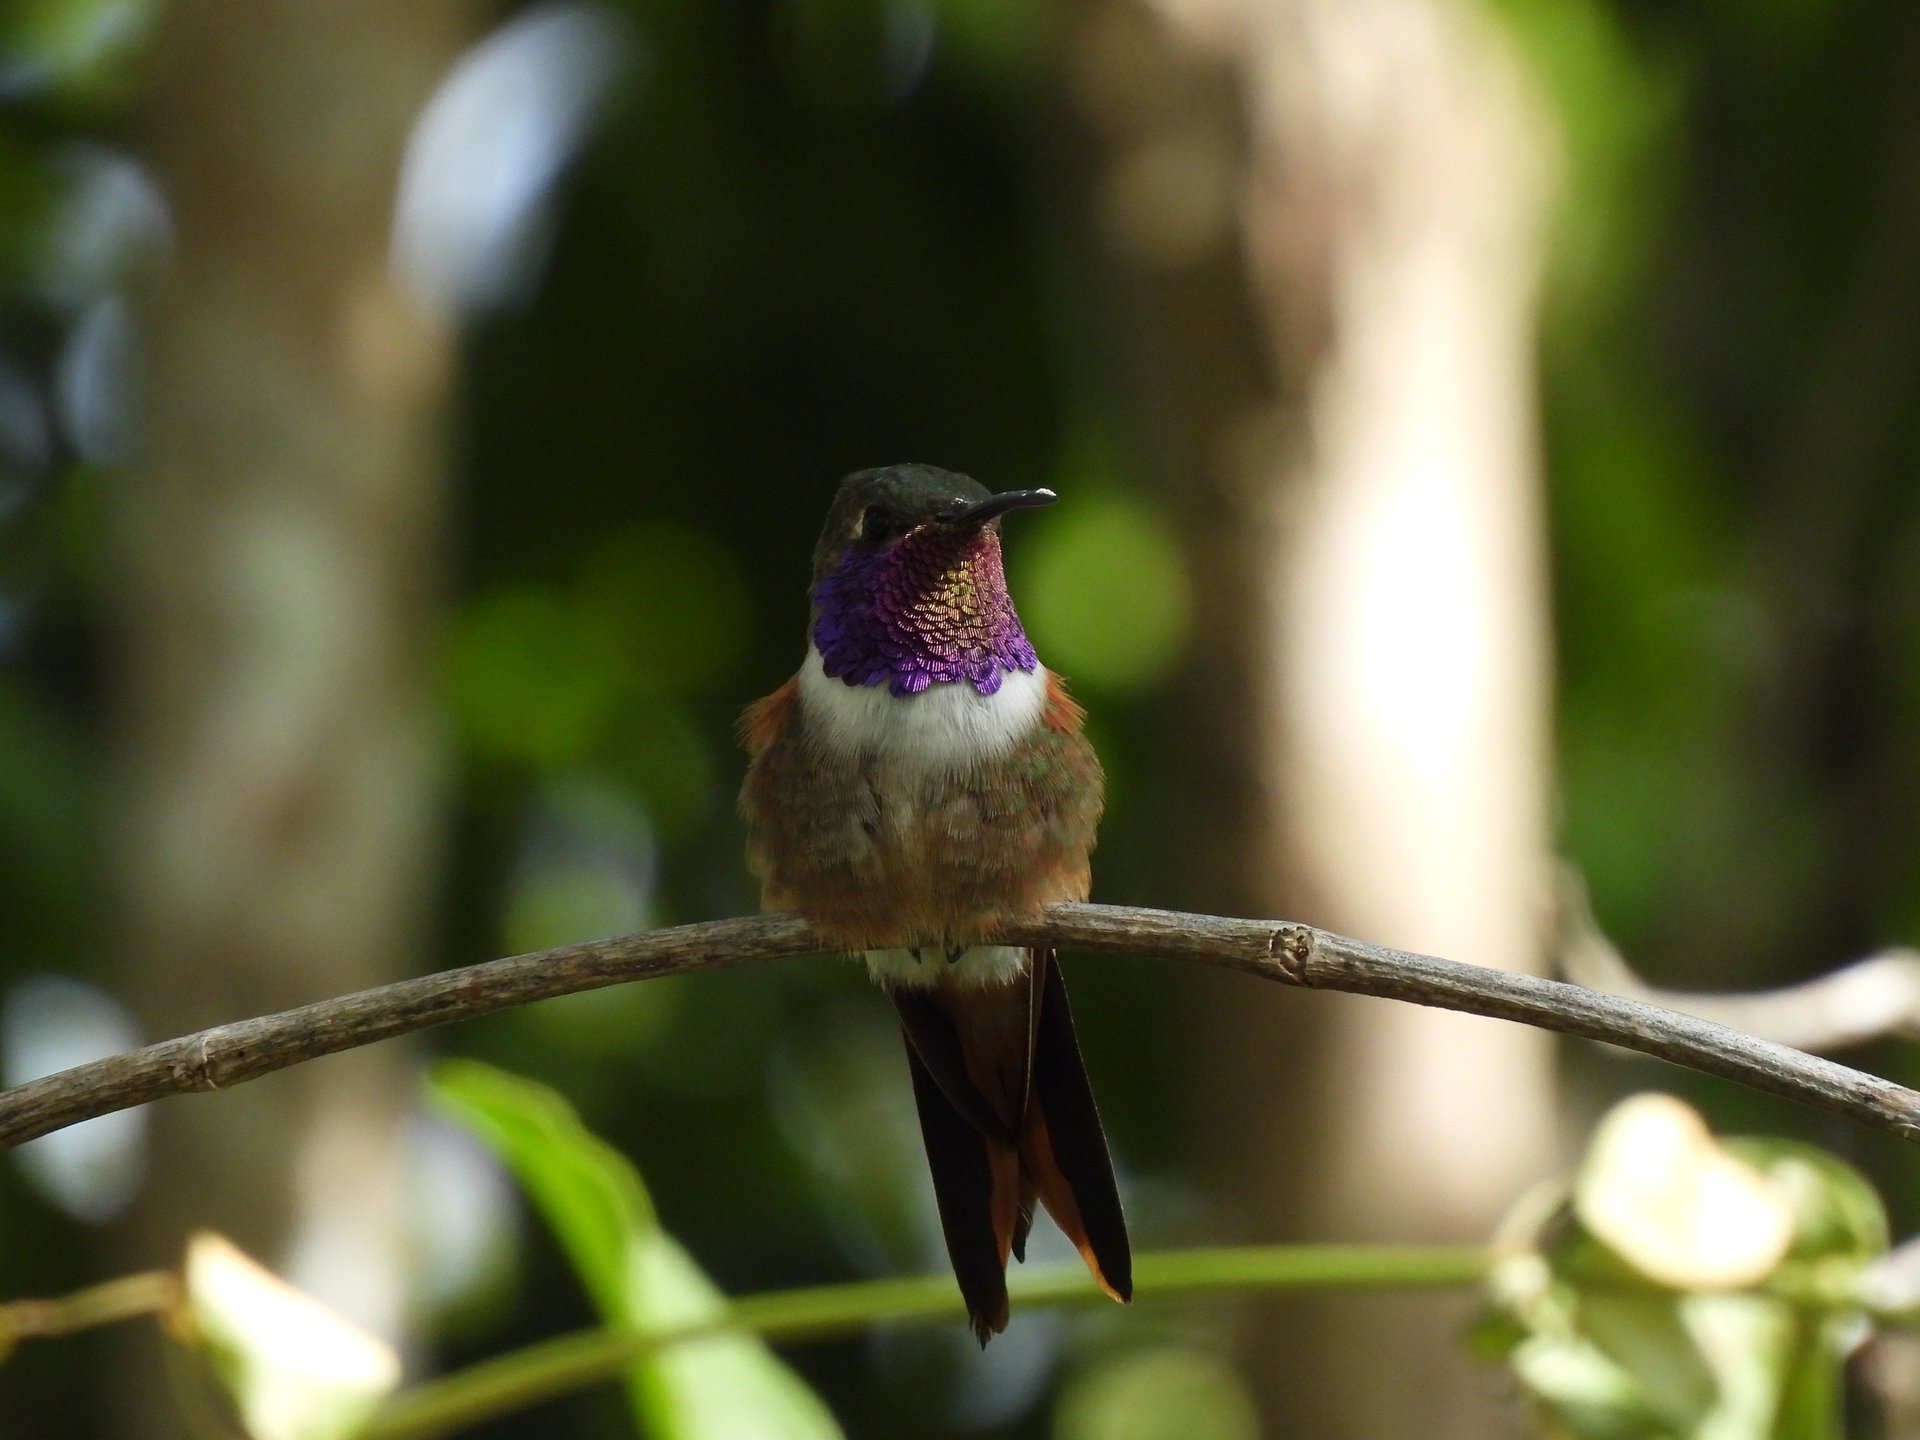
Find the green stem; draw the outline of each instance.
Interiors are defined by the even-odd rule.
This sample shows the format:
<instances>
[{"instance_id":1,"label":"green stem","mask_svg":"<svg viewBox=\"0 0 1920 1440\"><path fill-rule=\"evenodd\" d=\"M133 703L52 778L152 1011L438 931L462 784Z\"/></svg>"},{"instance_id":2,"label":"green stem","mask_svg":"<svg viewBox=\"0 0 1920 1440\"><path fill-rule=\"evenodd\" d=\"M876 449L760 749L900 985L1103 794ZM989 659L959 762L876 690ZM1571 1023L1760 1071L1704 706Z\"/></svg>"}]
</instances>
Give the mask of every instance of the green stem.
<instances>
[{"instance_id":1,"label":"green stem","mask_svg":"<svg viewBox=\"0 0 1920 1440\"><path fill-rule=\"evenodd\" d=\"M60 1298L23 1300L0 1304L0 1355L21 1339L65 1336L92 1327L171 1310L179 1303L181 1279L171 1271L141 1272L104 1282Z\"/></svg>"},{"instance_id":2,"label":"green stem","mask_svg":"<svg viewBox=\"0 0 1920 1440\"><path fill-rule=\"evenodd\" d=\"M743 1297L716 1317L643 1335L614 1328L575 1332L488 1360L396 1396L360 1433L359 1440L405 1440L442 1433L580 1388L618 1379L631 1364L663 1347L726 1332L748 1332L772 1339L803 1339L856 1331L878 1321L960 1320L961 1314L951 1277L941 1275L845 1283ZM1135 1265L1136 1294L1142 1299L1269 1290L1465 1287L1481 1281L1491 1259L1482 1247L1306 1245L1199 1250L1140 1256ZM1082 1306L1102 1304L1105 1298L1078 1266L1035 1270L1012 1277L1009 1290L1016 1305Z\"/></svg>"}]
</instances>

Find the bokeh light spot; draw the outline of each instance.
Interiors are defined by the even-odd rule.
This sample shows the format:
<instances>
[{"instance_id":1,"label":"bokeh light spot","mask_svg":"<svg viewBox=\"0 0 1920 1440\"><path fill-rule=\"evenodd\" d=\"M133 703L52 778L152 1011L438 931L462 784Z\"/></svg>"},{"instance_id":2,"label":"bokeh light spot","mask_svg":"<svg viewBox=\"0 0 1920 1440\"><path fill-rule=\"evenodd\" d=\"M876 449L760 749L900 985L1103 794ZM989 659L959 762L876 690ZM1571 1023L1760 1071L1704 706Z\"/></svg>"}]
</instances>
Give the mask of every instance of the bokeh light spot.
<instances>
[{"instance_id":1,"label":"bokeh light spot","mask_svg":"<svg viewBox=\"0 0 1920 1440\"><path fill-rule=\"evenodd\" d=\"M31 975L14 984L0 1004L0 1083L10 1086L139 1046L141 1037L131 1014L107 992L67 975ZM118 1217L133 1200L145 1175L146 1113L140 1109L102 1115L22 1144L12 1153L30 1181L43 1196L73 1217L98 1225Z\"/></svg>"},{"instance_id":2,"label":"bokeh light spot","mask_svg":"<svg viewBox=\"0 0 1920 1440\"><path fill-rule=\"evenodd\" d=\"M491 758L555 766L578 760L603 737L620 694L619 644L591 614L553 595L531 590L510 590L480 599L456 626L451 655L453 698L460 721L475 749Z\"/></svg>"},{"instance_id":3,"label":"bokeh light spot","mask_svg":"<svg viewBox=\"0 0 1920 1440\"><path fill-rule=\"evenodd\" d=\"M1061 506L1042 532L1013 546L1016 596L1022 615L1044 660L1075 681L1091 687L1118 689L1146 686L1162 676L1177 658L1188 635L1193 605L1186 564L1169 532L1145 507L1124 499L1091 497Z\"/></svg>"},{"instance_id":4,"label":"bokeh light spot","mask_svg":"<svg viewBox=\"0 0 1920 1440\"><path fill-rule=\"evenodd\" d=\"M1055 1414L1055 1440L1255 1440L1261 1432L1257 1412L1243 1379L1223 1357L1195 1346L1168 1346L1146 1350L1132 1349L1109 1354L1077 1374L1068 1387Z\"/></svg>"}]
</instances>

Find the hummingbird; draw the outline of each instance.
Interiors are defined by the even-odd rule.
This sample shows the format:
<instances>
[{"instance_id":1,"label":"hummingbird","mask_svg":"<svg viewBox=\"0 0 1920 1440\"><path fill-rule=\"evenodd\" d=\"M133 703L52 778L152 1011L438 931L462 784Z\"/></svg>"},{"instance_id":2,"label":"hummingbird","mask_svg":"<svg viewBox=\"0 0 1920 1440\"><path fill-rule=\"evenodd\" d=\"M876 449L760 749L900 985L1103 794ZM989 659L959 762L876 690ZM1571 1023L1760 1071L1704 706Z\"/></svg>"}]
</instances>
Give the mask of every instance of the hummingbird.
<instances>
[{"instance_id":1,"label":"hummingbird","mask_svg":"<svg viewBox=\"0 0 1920 1440\"><path fill-rule=\"evenodd\" d=\"M1056 500L1050 489L991 492L968 476L917 463L858 471L841 481L814 550L807 651L797 675L743 713L740 733L751 760L740 797L750 867L761 882L764 908L802 914L831 945L859 956L896 1008L946 1246L973 1331L983 1346L1008 1323L1007 1257L1023 1259L1037 1200L1076 1246L1103 1290L1121 1303L1131 1300L1131 1253L1111 1162L1053 950L993 943L998 925L1035 916L1050 902L1085 900L1105 781L1096 755L1082 732L1083 710L1038 659L1007 591L999 532L1001 516Z\"/></svg>"}]
</instances>

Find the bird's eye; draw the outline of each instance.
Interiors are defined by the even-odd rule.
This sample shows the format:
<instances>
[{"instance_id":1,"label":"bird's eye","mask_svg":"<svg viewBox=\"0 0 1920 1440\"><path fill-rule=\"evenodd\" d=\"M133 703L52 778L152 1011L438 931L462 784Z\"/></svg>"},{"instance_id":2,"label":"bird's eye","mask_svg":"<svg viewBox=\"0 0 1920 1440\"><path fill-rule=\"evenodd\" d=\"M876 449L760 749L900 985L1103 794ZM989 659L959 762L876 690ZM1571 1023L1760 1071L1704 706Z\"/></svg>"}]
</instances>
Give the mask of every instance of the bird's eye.
<instances>
[{"instance_id":1,"label":"bird's eye","mask_svg":"<svg viewBox=\"0 0 1920 1440\"><path fill-rule=\"evenodd\" d=\"M863 513L860 529L860 538L868 543L879 544L887 542L902 532L899 518L884 506L871 506Z\"/></svg>"}]
</instances>

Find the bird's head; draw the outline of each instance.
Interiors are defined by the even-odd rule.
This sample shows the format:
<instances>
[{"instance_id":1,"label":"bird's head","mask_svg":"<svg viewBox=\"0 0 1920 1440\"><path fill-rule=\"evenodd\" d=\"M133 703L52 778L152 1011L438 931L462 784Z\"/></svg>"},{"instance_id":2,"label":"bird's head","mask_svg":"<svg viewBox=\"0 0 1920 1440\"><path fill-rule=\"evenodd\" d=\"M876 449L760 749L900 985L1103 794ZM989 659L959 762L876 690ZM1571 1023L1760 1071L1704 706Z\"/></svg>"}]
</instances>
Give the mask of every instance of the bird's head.
<instances>
[{"instance_id":1,"label":"bird's head","mask_svg":"<svg viewBox=\"0 0 1920 1440\"><path fill-rule=\"evenodd\" d=\"M1049 504L1057 497L1048 489L990 492L968 476L924 465L898 465L857 472L841 482L814 553L812 638L828 675L855 686L887 685L895 695L913 695L936 683L966 681L983 695L997 691L1005 672L1036 669L1038 663L1008 595L1000 551L998 518L1013 510Z\"/></svg>"}]
</instances>

